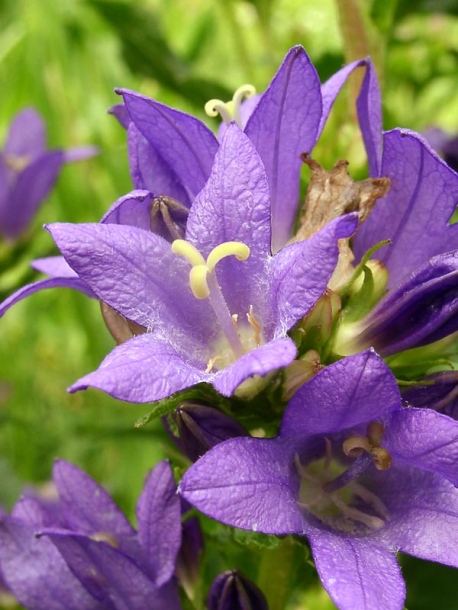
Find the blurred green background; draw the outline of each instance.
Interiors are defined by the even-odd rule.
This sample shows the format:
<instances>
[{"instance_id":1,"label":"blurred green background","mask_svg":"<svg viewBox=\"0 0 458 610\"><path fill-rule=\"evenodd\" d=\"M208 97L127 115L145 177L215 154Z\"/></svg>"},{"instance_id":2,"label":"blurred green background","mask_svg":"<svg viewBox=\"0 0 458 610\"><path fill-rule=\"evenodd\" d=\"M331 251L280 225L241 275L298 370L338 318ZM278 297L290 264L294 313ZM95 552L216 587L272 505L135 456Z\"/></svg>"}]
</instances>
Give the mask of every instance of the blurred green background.
<instances>
[{"instance_id":1,"label":"blurred green background","mask_svg":"<svg viewBox=\"0 0 458 610\"><path fill-rule=\"evenodd\" d=\"M338 0L135 0L0 0L0 142L14 113L26 106L34 106L46 119L50 146L67 148L85 144L98 144L102 153L96 158L64 167L52 196L44 203L30 231L15 249L0 243L0 293L3 298L25 282L39 277L28 269L30 259L55 253L51 238L40 228L45 221L97 222L112 202L130 189L125 132L106 110L120 100L114 93L115 86L133 89L211 121L203 114L203 104L213 96L228 99L241 83L251 82L262 92L290 46L300 43L307 49L323 81L358 53L373 54L382 84L385 129L400 125L421 131L436 124L453 133L458 129L458 2L450 1ZM35 295L10 310L1 321L0 344L0 503L10 509L24 484L41 484L49 478L54 457L72 460L105 485L131 518L147 469L166 456L181 460L164 436L158 421L136 431L132 424L148 410L147 406L122 404L94 390L68 396L66 386L95 368L114 344L101 319L98 304L70 290L54 290ZM402 561L409 591L408 610L458 609L457 571L408 558ZM340 158L349 158L354 175L365 174L364 156L352 109L352 87L345 87L314 156L328 167ZM318 586L294 607L306 609L334 607ZM366 39L348 35L346 27L357 22L359 4Z\"/></svg>"}]
</instances>

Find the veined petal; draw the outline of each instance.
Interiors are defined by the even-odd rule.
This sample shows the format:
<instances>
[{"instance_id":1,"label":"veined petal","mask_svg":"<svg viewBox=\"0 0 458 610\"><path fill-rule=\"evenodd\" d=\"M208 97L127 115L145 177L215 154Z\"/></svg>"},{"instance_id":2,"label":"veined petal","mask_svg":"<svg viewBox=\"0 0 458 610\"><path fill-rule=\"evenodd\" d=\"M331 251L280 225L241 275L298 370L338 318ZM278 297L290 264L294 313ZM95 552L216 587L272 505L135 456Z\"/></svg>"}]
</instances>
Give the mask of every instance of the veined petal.
<instances>
[{"instance_id":1,"label":"veined petal","mask_svg":"<svg viewBox=\"0 0 458 610\"><path fill-rule=\"evenodd\" d=\"M458 490L454 485L439 475L404 464L396 467L394 462L390 469L382 473L377 473L377 482L376 493L387 509L389 518L384 527L374 534L375 541L389 547L424 559L458 567Z\"/></svg>"},{"instance_id":2,"label":"veined petal","mask_svg":"<svg viewBox=\"0 0 458 610\"><path fill-rule=\"evenodd\" d=\"M177 174L176 168L168 164L161 155L143 135L133 123L131 123L128 130L128 142L130 173L132 181L136 189L145 189L159 195L166 195L175 198L183 205L189 208L192 202L192 195L189 191L187 182L182 182Z\"/></svg>"},{"instance_id":3,"label":"veined petal","mask_svg":"<svg viewBox=\"0 0 458 610\"><path fill-rule=\"evenodd\" d=\"M155 335L163 337L181 353L189 353L194 360L207 352L208 343L215 333L216 319L208 303L194 298L189 285L189 263L172 253L170 244L160 237L136 227L110 224L55 224L47 226L70 266L78 273L80 278L88 283L100 299L108 304L128 319L154 331Z\"/></svg>"},{"instance_id":4,"label":"veined petal","mask_svg":"<svg viewBox=\"0 0 458 610\"><path fill-rule=\"evenodd\" d=\"M318 534L309 538L316 567L323 585L336 605L341 610L402 610L405 596L405 584L394 553L365 539L339 535L323 530Z\"/></svg>"},{"instance_id":5,"label":"veined petal","mask_svg":"<svg viewBox=\"0 0 458 610\"><path fill-rule=\"evenodd\" d=\"M155 576L155 582L159 587L172 578L175 571L176 562L181 543L181 512L180 499L176 492L176 486L169 462L162 461L149 474L145 483L144 488L137 505L138 532L140 543L144 550L145 554Z\"/></svg>"},{"instance_id":6,"label":"veined petal","mask_svg":"<svg viewBox=\"0 0 458 610\"><path fill-rule=\"evenodd\" d=\"M234 241L242 242L250 248L250 257L242 263L231 256L218 263L216 274L231 313L245 316L248 312L251 304L255 307L264 304L263 309L271 304L264 296L268 290L266 268L270 253L271 231L271 212L268 182L262 162L253 145L244 133L233 123L227 129L214 163L211 175L206 185L194 202L188 218L186 238L206 257L217 246L225 242ZM269 317L270 311L255 312L262 319Z\"/></svg>"},{"instance_id":7,"label":"veined petal","mask_svg":"<svg viewBox=\"0 0 458 610\"><path fill-rule=\"evenodd\" d=\"M428 409L406 408L392 414L387 425L384 442L394 458L398 457L415 467L438 474L449 480L458 488L458 422L444 415Z\"/></svg>"},{"instance_id":8,"label":"veined petal","mask_svg":"<svg viewBox=\"0 0 458 610\"><path fill-rule=\"evenodd\" d=\"M273 439L234 438L217 445L198 460L186 473L179 486L179 493L200 511L226 524L243 529L273 534L303 533L304 523L301 511L296 502L295 493L298 486L292 475L290 449Z\"/></svg>"},{"instance_id":9,"label":"veined petal","mask_svg":"<svg viewBox=\"0 0 458 610\"><path fill-rule=\"evenodd\" d=\"M287 366L293 361L297 353L297 349L293 341L287 337L273 340L249 352L238 359L234 363L228 367L215 374L211 382L220 393L226 396L231 396L239 385L246 379L254 375L264 376L269 373L279 368Z\"/></svg>"},{"instance_id":10,"label":"veined petal","mask_svg":"<svg viewBox=\"0 0 458 610\"><path fill-rule=\"evenodd\" d=\"M294 243L282 249L271 261L272 282L271 288L274 316L274 336L282 336L301 318L312 308L325 291L331 276L336 266L339 254L338 245L338 239L352 236L357 226L357 216L350 214L332 221L308 240Z\"/></svg>"},{"instance_id":11,"label":"veined petal","mask_svg":"<svg viewBox=\"0 0 458 610\"><path fill-rule=\"evenodd\" d=\"M372 349L362 353L348 357L326 367L297 391L288 405L284 415L280 434L281 438L295 438L335 432L384 417L392 411L400 409L401 400L396 381L390 370Z\"/></svg>"},{"instance_id":12,"label":"veined petal","mask_svg":"<svg viewBox=\"0 0 458 610\"><path fill-rule=\"evenodd\" d=\"M446 165L426 143L422 137L406 130L395 129L384 134L384 148L381 174L390 178L391 186L387 196L377 204L369 217L363 224L355 237L355 253L358 259L371 247L382 240L389 239L393 243L378 250L377 257L388 267L390 274L389 287L395 286L407 275L433 256L458 248L458 225L448 225L455 210L458 198L458 175Z\"/></svg>"},{"instance_id":13,"label":"veined petal","mask_svg":"<svg viewBox=\"0 0 458 610\"><path fill-rule=\"evenodd\" d=\"M103 217L100 223L107 224L116 224L134 226L148 231L150 228L150 205L154 196L149 190L135 190L116 200Z\"/></svg>"},{"instance_id":14,"label":"veined petal","mask_svg":"<svg viewBox=\"0 0 458 610\"><path fill-rule=\"evenodd\" d=\"M157 153L177 176L182 184L186 187L191 202L206 183L208 178L218 146L218 141L212 132L199 120L185 113L175 110L137 93L126 90L117 90L122 95L131 120Z\"/></svg>"},{"instance_id":15,"label":"veined petal","mask_svg":"<svg viewBox=\"0 0 458 610\"><path fill-rule=\"evenodd\" d=\"M272 202L272 249L275 253L289 240L294 219L297 211L299 191L299 176L302 163L299 156L303 152L311 152L317 140L322 108L319 78L313 65L302 47L296 46L289 51L279 69L248 120L245 131L257 150L264 164L268 178Z\"/></svg>"},{"instance_id":16,"label":"veined petal","mask_svg":"<svg viewBox=\"0 0 458 610\"><path fill-rule=\"evenodd\" d=\"M359 67L366 67L365 75L357 101L357 109L360 126L368 158L369 170L370 175L374 177L380 176L380 172L382 153L382 125L380 89L372 61L368 58L350 63L335 74L323 84L321 90L323 101L323 111L318 136L320 135L328 118L329 114L337 96L350 75Z\"/></svg>"},{"instance_id":17,"label":"veined petal","mask_svg":"<svg viewBox=\"0 0 458 610\"><path fill-rule=\"evenodd\" d=\"M210 376L189 363L180 356L176 352L169 344L155 340L151 334L147 333L132 338L115 348L103 361L98 370L85 376L70 387L68 391L73 392L91 387L97 388L120 400L138 403L144 403L159 400L176 392L192 386L202 381L208 381Z\"/></svg>"}]
</instances>

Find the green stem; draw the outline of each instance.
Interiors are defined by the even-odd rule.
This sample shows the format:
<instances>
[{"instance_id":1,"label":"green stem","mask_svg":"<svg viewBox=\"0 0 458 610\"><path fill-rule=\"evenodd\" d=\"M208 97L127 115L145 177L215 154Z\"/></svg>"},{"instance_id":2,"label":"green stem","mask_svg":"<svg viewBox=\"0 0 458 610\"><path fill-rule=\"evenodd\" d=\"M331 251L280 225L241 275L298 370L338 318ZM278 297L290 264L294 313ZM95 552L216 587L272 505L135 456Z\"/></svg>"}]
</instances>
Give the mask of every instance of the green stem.
<instances>
[{"instance_id":1,"label":"green stem","mask_svg":"<svg viewBox=\"0 0 458 610\"><path fill-rule=\"evenodd\" d=\"M268 601L270 610L284 610L287 606L288 598L292 589L291 585L292 577L294 552L293 543L290 539L285 539L280 546L274 549L264 549L259 568L258 585Z\"/></svg>"}]
</instances>

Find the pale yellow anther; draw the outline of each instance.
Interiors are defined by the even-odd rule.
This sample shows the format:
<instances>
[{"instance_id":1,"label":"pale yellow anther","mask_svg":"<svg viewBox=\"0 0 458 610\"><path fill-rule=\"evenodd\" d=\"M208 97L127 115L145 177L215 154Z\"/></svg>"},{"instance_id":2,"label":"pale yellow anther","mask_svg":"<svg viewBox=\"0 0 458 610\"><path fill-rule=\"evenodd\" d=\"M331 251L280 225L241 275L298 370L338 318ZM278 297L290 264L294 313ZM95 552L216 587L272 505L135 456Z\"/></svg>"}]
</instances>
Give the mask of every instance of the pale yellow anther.
<instances>
[{"instance_id":1,"label":"pale yellow anther","mask_svg":"<svg viewBox=\"0 0 458 610\"><path fill-rule=\"evenodd\" d=\"M205 265L205 260L198 250L191 244L185 240L178 239L171 243L171 248L173 253L185 257L193 266L200 265Z\"/></svg>"},{"instance_id":2,"label":"pale yellow anther","mask_svg":"<svg viewBox=\"0 0 458 610\"><path fill-rule=\"evenodd\" d=\"M215 247L210 253L207 258L207 266L209 271L213 271L217 263L227 256L234 256L241 261L246 260L250 254L250 248L246 245L240 242L226 242Z\"/></svg>"},{"instance_id":3,"label":"pale yellow anther","mask_svg":"<svg viewBox=\"0 0 458 610\"><path fill-rule=\"evenodd\" d=\"M193 267L190 271L190 286L192 291L195 298L200 299L204 299L209 296L210 292L207 281L208 267L204 264L200 264Z\"/></svg>"}]
</instances>

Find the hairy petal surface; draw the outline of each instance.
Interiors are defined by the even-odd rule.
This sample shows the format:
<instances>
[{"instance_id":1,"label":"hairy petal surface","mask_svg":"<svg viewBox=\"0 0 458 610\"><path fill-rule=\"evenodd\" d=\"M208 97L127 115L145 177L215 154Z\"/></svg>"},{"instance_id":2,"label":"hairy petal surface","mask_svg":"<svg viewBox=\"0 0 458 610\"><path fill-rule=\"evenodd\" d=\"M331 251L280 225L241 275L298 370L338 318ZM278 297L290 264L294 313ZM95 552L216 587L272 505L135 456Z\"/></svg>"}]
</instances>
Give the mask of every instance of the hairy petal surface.
<instances>
[{"instance_id":1,"label":"hairy petal surface","mask_svg":"<svg viewBox=\"0 0 458 610\"><path fill-rule=\"evenodd\" d=\"M250 247L250 257L244 261L237 261L233 255L219 262L216 271L219 283L231 312L244 316L248 313L250 305L254 306L264 302L270 304L264 295L268 291L266 267L270 252L271 230L271 212L268 182L262 162L253 145L247 137L233 122L227 129L215 160L211 175L206 185L194 202L187 221L187 238L206 258L213 248L228 241L239 241ZM269 312L261 311L260 315L263 320L269 316Z\"/></svg>"},{"instance_id":2,"label":"hairy petal surface","mask_svg":"<svg viewBox=\"0 0 458 610\"><path fill-rule=\"evenodd\" d=\"M208 381L210 376L182 359L170 345L164 342L155 340L150 334L146 333L135 337L116 347L103 361L98 370L83 377L69 388L70 393L90 387L95 387L118 399L138 403L144 403L158 400L203 381Z\"/></svg>"}]
</instances>

